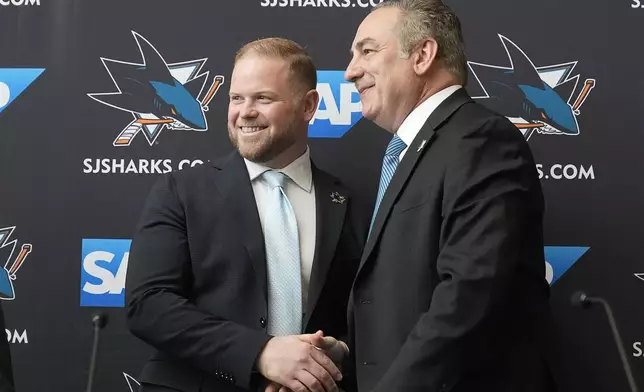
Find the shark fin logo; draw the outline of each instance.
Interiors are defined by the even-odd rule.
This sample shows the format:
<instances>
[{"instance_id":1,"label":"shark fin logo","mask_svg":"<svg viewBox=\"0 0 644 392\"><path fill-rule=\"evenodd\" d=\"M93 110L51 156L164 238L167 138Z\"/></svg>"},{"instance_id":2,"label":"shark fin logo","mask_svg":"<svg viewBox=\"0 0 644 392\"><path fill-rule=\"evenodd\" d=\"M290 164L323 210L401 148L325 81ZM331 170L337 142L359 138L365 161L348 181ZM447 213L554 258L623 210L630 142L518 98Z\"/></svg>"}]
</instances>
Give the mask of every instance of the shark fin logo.
<instances>
[{"instance_id":1,"label":"shark fin logo","mask_svg":"<svg viewBox=\"0 0 644 392\"><path fill-rule=\"evenodd\" d=\"M168 63L151 43L138 33L132 31L143 61L139 64L100 57L118 92L88 94L88 96L103 104L132 114L135 119L126 125L113 142L114 146L129 146L136 135L142 132L150 146L154 144L161 133L165 129L183 131L208 131L208 126L205 114L211 101L224 81L224 77L220 75L215 76L205 94L202 95L210 72L199 73L208 58L174 63Z\"/></svg>"},{"instance_id":2,"label":"shark fin logo","mask_svg":"<svg viewBox=\"0 0 644 392\"><path fill-rule=\"evenodd\" d=\"M552 285L572 267L590 248L588 247L562 246L548 246L544 247L546 263L546 280Z\"/></svg>"},{"instance_id":3,"label":"shark fin logo","mask_svg":"<svg viewBox=\"0 0 644 392\"><path fill-rule=\"evenodd\" d=\"M467 61L470 69L484 91L485 96L473 97L492 110L508 118L522 133L527 141L535 132L550 135L578 135L580 131L577 118L580 114L580 110L595 85L595 79L586 79L577 96L573 101L573 96L578 89L579 75L571 76L577 61L573 62L537 67L520 47L506 37L498 35L507 53L510 65L506 67Z\"/></svg>"},{"instance_id":4,"label":"shark fin logo","mask_svg":"<svg viewBox=\"0 0 644 392\"><path fill-rule=\"evenodd\" d=\"M139 391L140 383L131 376L126 373L123 373L123 377L124 376L130 390L130 392L135 392Z\"/></svg>"},{"instance_id":5,"label":"shark fin logo","mask_svg":"<svg viewBox=\"0 0 644 392\"><path fill-rule=\"evenodd\" d=\"M41 68L16 68L14 69L0 68L0 113L6 108L32 84L45 70Z\"/></svg>"},{"instance_id":6,"label":"shark fin logo","mask_svg":"<svg viewBox=\"0 0 644 392\"><path fill-rule=\"evenodd\" d=\"M16 278L16 273L23 264L27 257L32 251L32 244L23 244L14 260L13 256L17 246L18 240L16 239L9 241L9 239L15 229L15 225L11 227L0 228L0 250L7 249L9 250L9 256L2 270L0 270L0 299L5 300L11 300L15 299L15 293L13 285L13 282Z\"/></svg>"}]
</instances>

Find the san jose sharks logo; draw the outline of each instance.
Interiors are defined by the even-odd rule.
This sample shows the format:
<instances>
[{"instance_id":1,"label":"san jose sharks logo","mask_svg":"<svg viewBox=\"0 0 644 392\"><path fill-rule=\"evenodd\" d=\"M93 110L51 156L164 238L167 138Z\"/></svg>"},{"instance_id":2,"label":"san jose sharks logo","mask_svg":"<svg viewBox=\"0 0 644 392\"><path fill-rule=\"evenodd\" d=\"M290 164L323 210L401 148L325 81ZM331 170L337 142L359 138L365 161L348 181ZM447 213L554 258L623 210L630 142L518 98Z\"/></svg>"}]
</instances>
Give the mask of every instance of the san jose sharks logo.
<instances>
[{"instance_id":1,"label":"san jose sharks logo","mask_svg":"<svg viewBox=\"0 0 644 392\"><path fill-rule=\"evenodd\" d=\"M511 120L528 140L535 133L554 135L578 135L580 131L577 119L582 106L595 86L595 79L586 79L577 98L572 100L579 81L579 75L570 76L577 62L573 62L537 67L520 47L506 37L499 35L507 53L510 63L509 67L485 64L468 61L468 65L484 91L485 96L473 97L489 108Z\"/></svg>"},{"instance_id":2,"label":"san jose sharks logo","mask_svg":"<svg viewBox=\"0 0 644 392\"><path fill-rule=\"evenodd\" d=\"M208 109L208 105L224 81L224 76L216 75L205 95L200 99L208 78L209 72L200 73L207 58L168 64L151 43L138 33L132 31L142 57L143 63L134 63L100 57L118 92L88 94L88 96L103 104L132 114L135 119L125 126L113 143L114 146L129 146L136 135L142 132L151 147L164 129L183 131L187 130L200 131L207 131L208 127L205 113Z\"/></svg>"},{"instance_id":3,"label":"san jose sharks logo","mask_svg":"<svg viewBox=\"0 0 644 392\"><path fill-rule=\"evenodd\" d=\"M11 227L0 228L0 251L8 249L9 251L9 255L3 269L0 269L0 299L5 300L11 300L15 299L15 293L13 285L13 282L16 278L16 274L18 270L23 264L26 258L32 252L32 244L23 244L18 254L14 260L13 257L17 244L17 238L9 242L9 239L15 229L15 225Z\"/></svg>"}]
</instances>

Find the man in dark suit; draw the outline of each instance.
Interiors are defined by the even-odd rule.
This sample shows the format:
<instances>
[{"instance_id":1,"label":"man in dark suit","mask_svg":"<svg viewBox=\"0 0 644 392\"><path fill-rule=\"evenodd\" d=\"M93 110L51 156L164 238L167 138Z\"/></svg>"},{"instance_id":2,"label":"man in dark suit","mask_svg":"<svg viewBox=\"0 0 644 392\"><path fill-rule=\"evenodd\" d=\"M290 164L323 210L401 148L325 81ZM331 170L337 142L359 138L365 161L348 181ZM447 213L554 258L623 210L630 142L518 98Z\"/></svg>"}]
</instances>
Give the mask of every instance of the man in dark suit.
<instances>
[{"instance_id":1,"label":"man in dark suit","mask_svg":"<svg viewBox=\"0 0 644 392\"><path fill-rule=\"evenodd\" d=\"M300 46L290 40L271 38L250 43L238 52L231 80L228 125L229 137L236 150L226 157L201 166L166 174L155 184L145 205L140 224L131 246L127 280L127 319L131 332L157 350L138 377L142 391L227 392L288 388L294 391L337 391L341 380L340 366L347 349L342 340L347 340L346 306L352 281L358 266L368 222L362 225L347 189L335 178L319 169L311 162L307 145L308 124L317 110L316 71L311 60ZM322 332L333 343L334 348L322 343Z\"/></svg>"},{"instance_id":2,"label":"man in dark suit","mask_svg":"<svg viewBox=\"0 0 644 392\"><path fill-rule=\"evenodd\" d=\"M5 335L4 334L5 329L4 314L0 304L0 333L2 333L0 340L0 392L12 392L15 390L10 347Z\"/></svg>"},{"instance_id":3,"label":"man in dark suit","mask_svg":"<svg viewBox=\"0 0 644 392\"><path fill-rule=\"evenodd\" d=\"M465 90L467 73L459 20L440 0L403 0L384 2L374 9L359 26L352 47L353 57L346 72L347 80L354 82L360 94L364 116L394 135L385 153L379 189L370 232L352 290L349 307L350 350L355 359L359 391L433 392L446 391L542 392L551 390L550 375L542 348L549 311L549 287L546 281L542 227L544 201L532 154L522 134L507 119L474 102Z\"/></svg>"}]
</instances>

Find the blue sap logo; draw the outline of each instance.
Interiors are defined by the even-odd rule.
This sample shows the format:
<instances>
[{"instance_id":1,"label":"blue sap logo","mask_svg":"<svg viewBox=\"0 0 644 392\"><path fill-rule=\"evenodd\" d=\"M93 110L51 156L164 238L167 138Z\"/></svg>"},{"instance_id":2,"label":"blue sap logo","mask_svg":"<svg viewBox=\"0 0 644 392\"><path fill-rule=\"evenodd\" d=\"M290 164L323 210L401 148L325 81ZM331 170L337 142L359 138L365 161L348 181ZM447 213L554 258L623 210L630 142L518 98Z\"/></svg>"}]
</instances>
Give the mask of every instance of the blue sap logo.
<instances>
[{"instance_id":1,"label":"blue sap logo","mask_svg":"<svg viewBox=\"0 0 644 392\"><path fill-rule=\"evenodd\" d=\"M557 246L545 246L546 272L546 279L551 285L572 267L589 249L589 247Z\"/></svg>"},{"instance_id":2,"label":"blue sap logo","mask_svg":"<svg viewBox=\"0 0 644 392\"><path fill-rule=\"evenodd\" d=\"M82 248L81 289L80 306L125 307L125 295L124 291L131 240L119 239L83 239Z\"/></svg>"},{"instance_id":3,"label":"blue sap logo","mask_svg":"<svg viewBox=\"0 0 644 392\"><path fill-rule=\"evenodd\" d=\"M43 69L32 69L26 68L12 69L0 68L0 113L14 101L21 93L25 91L30 84L45 70Z\"/></svg>"},{"instance_id":4,"label":"blue sap logo","mask_svg":"<svg viewBox=\"0 0 644 392\"><path fill-rule=\"evenodd\" d=\"M315 116L311 119L309 127L309 136L313 138L340 138L346 134L362 117L359 95L353 83L346 82L344 78L344 71L327 71L317 71L318 82L317 89L320 96L320 102Z\"/></svg>"}]
</instances>

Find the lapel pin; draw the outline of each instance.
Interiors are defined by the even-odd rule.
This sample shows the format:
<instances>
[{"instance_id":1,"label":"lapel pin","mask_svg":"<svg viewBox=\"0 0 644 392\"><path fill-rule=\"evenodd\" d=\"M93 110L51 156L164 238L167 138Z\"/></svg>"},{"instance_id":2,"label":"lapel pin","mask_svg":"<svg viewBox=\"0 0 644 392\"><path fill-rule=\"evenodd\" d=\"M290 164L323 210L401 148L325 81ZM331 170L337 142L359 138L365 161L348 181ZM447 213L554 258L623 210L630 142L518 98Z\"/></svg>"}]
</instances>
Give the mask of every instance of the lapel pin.
<instances>
[{"instance_id":1,"label":"lapel pin","mask_svg":"<svg viewBox=\"0 0 644 392\"><path fill-rule=\"evenodd\" d=\"M423 149L427 142L428 141L424 139L421 143L417 150L417 152L419 152Z\"/></svg>"},{"instance_id":2,"label":"lapel pin","mask_svg":"<svg viewBox=\"0 0 644 392\"><path fill-rule=\"evenodd\" d=\"M332 202L340 204L343 204L345 200L345 197L340 195L338 192L334 192L330 194L330 195Z\"/></svg>"}]
</instances>

